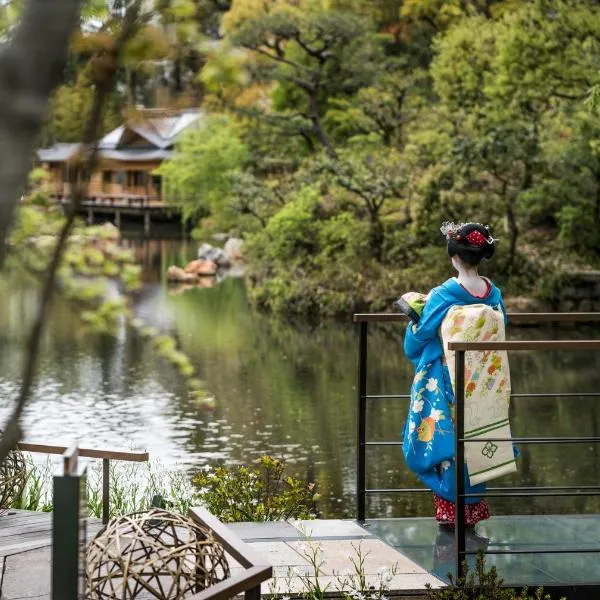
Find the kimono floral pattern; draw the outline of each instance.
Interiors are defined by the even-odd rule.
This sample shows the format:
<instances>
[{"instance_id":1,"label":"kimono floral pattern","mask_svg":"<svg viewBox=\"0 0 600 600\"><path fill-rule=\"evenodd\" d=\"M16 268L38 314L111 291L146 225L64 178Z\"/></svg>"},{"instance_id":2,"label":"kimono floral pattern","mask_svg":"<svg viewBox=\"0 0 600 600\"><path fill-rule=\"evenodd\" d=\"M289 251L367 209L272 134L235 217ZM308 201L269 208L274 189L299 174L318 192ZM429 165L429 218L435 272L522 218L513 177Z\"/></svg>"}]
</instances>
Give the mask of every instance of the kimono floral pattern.
<instances>
[{"instance_id":1,"label":"kimono floral pattern","mask_svg":"<svg viewBox=\"0 0 600 600\"><path fill-rule=\"evenodd\" d=\"M418 323L413 323L407 328L404 341L404 352L415 368L409 410L402 435L403 443L402 449L407 467L429 488L438 496L450 502L455 501L455 473L454 450L455 438L453 420L454 393L448 366L444 357L444 349L439 333L443 322L452 309L466 305L471 305L473 297L454 279L449 279L429 293ZM468 329L467 335L476 335L486 325L471 321L466 314L457 314L451 325L458 335ZM465 471L465 492L469 494L466 504L475 504L480 501L486 484L473 485L469 480L468 465ZM501 292L492 284L487 298L478 301L491 307L503 307ZM472 380L478 385L487 385L484 380L489 377L495 380L498 374L495 367L492 374L478 372ZM506 381L501 388L499 383L496 389L508 389ZM494 365L490 358L489 368Z\"/></svg>"},{"instance_id":2,"label":"kimono floral pattern","mask_svg":"<svg viewBox=\"0 0 600 600\"><path fill-rule=\"evenodd\" d=\"M510 398L510 376L507 352L503 351L470 351L465 354L465 437L475 439L481 438L482 442L472 442L465 445L465 457L471 476L472 483L479 483L499 477L515 470L514 454L511 442L492 444L484 438L489 437L500 438L510 437L510 427L508 417L508 410ZM474 304L469 306L455 306L449 310L441 326L441 334L447 363L454 390L455 366L455 353L446 349L449 341L501 341L505 339L504 322L504 315L492 307L481 304Z\"/></svg>"},{"instance_id":3,"label":"kimono floral pattern","mask_svg":"<svg viewBox=\"0 0 600 600\"><path fill-rule=\"evenodd\" d=\"M411 401L405 436L406 449L413 462L418 462L421 469L425 463L430 468L451 457L453 452L454 436L447 394L448 377L443 374L441 362L427 364L416 373L411 392ZM438 452L438 445L443 438L446 454L440 459Z\"/></svg>"}]
</instances>

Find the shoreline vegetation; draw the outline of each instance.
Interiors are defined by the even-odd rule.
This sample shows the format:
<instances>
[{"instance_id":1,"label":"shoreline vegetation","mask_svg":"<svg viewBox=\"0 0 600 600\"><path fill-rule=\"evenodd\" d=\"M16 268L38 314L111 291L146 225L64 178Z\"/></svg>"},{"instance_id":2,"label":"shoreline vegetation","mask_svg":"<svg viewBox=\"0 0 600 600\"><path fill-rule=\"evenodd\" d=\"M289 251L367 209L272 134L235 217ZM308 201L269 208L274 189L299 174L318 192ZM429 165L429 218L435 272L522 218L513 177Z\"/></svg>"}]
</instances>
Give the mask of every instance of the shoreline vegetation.
<instances>
[{"instance_id":1,"label":"shoreline vegetation","mask_svg":"<svg viewBox=\"0 0 600 600\"><path fill-rule=\"evenodd\" d=\"M173 159L159 167L167 196L181 207L185 218L195 224L195 236L202 242L223 231L244 239L250 296L254 306L272 313L324 317L390 309L394 300L408 289L426 292L452 275L438 228L443 221L472 219L488 224L499 241L498 253L484 270L510 298L551 310L599 310L596 287L579 297L580 279L600 268L600 235L596 224L600 211L600 153L597 146L600 120L590 92L598 78L596 37L600 27L600 16L591 3L562 0L510 2L455 2L404 2L398 11L384 9L390 2L291 2L273 0L247 14L247 2L235 1L221 19L222 41L206 49L206 65L199 76L205 90L201 123L181 138Z\"/></svg>"},{"instance_id":2,"label":"shoreline vegetation","mask_svg":"<svg viewBox=\"0 0 600 600\"><path fill-rule=\"evenodd\" d=\"M318 513L317 504L320 497L315 483L302 480L289 473L283 462L266 454L249 465L225 466L205 465L192 475L181 469L167 468L158 461L140 463L110 462L110 517L118 517L158 506L185 515L191 506L203 506L223 522L256 522L295 519L314 519ZM51 512L54 464L49 458L42 462L36 461L26 453L26 479L23 491L10 508L34 511ZM88 468L87 503L88 517L102 518L102 465L98 462L91 462Z\"/></svg>"}]
</instances>

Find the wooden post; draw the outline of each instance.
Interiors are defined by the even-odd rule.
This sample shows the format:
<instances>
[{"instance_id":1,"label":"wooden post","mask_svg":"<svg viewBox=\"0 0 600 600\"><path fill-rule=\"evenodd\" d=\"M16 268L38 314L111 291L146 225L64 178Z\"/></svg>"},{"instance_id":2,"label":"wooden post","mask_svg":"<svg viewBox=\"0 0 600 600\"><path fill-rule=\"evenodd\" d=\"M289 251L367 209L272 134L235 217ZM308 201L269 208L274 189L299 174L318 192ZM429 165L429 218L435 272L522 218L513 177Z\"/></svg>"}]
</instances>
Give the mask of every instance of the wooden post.
<instances>
[{"instance_id":1,"label":"wooden post","mask_svg":"<svg viewBox=\"0 0 600 600\"><path fill-rule=\"evenodd\" d=\"M146 236L150 236L150 211L148 207L145 211L144 216L144 232Z\"/></svg>"},{"instance_id":2,"label":"wooden post","mask_svg":"<svg viewBox=\"0 0 600 600\"><path fill-rule=\"evenodd\" d=\"M121 219L120 210L117 209L115 215L115 224L118 229L122 228L121 227Z\"/></svg>"},{"instance_id":3,"label":"wooden post","mask_svg":"<svg viewBox=\"0 0 600 600\"><path fill-rule=\"evenodd\" d=\"M103 462L102 493L102 520L103 524L107 524L109 520L110 514L110 460L104 457Z\"/></svg>"},{"instance_id":4,"label":"wooden post","mask_svg":"<svg viewBox=\"0 0 600 600\"><path fill-rule=\"evenodd\" d=\"M88 225L93 225L94 220L93 211L93 210L90 206L88 209L88 220L87 218Z\"/></svg>"}]
</instances>

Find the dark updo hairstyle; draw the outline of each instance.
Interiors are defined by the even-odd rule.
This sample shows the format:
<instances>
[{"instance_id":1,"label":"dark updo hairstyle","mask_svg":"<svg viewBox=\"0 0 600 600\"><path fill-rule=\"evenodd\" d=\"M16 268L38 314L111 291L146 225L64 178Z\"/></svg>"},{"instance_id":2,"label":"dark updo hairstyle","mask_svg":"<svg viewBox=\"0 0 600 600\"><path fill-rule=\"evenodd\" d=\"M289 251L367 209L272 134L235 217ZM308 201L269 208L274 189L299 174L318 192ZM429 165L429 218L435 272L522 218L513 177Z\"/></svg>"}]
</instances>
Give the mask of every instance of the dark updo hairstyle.
<instances>
[{"instance_id":1,"label":"dark updo hairstyle","mask_svg":"<svg viewBox=\"0 0 600 600\"><path fill-rule=\"evenodd\" d=\"M452 223L444 223L441 229L446 236L448 245L447 248L450 258L456 255L465 263L472 266L478 266L483 259L488 259L493 256L495 251L496 241L491 234L488 227L478 223L466 223L456 225Z\"/></svg>"}]
</instances>

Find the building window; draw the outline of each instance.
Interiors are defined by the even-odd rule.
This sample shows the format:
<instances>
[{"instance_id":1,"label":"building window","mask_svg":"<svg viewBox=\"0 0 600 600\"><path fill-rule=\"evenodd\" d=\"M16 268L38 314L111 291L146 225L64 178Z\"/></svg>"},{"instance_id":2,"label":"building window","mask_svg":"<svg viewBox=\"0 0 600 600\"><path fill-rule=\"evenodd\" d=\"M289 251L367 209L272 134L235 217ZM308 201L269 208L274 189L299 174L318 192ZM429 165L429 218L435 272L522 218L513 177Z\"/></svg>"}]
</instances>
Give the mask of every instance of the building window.
<instances>
[{"instance_id":1,"label":"building window","mask_svg":"<svg viewBox=\"0 0 600 600\"><path fill-rule=\"evenodd\" d=\"M145 185L145 171L127 171L127 187L139 187Z\"/></svg>"},{"instance_id":2,"label":"building window","mask_svg":"<svg viewBox=\"0 0 600 600\"><path fill-rule=\"evenodd\" d=\"M160 195L162 187L162 180L161 176L156 175L152 175L152 185L156 193Z\"/></svg>"},{"instance_id":3,"label":"building window","mask_svg":"<svg viewBox=\"0 0 600 600\"><path fill-rule=\"evenodd\" d=\"M103 171L102 178L103 185L108 185L112 183L113 176L113 172L111 171Z\"/></svg>"}]
</instances>

